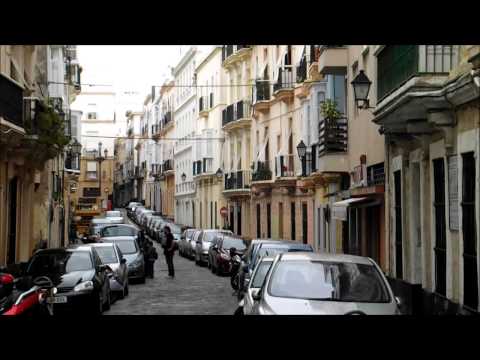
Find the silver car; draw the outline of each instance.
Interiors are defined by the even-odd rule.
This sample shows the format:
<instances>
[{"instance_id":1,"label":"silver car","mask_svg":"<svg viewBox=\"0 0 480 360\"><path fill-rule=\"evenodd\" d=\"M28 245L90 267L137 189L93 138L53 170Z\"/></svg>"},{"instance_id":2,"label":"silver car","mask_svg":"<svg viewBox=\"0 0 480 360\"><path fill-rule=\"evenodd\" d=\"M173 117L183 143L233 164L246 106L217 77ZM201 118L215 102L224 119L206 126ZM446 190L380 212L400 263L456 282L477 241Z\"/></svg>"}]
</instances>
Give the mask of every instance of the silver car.
<instances>
[{"instance_id":1,"label":"silver car","mask_svg":"<svg viewBox=\"0 0 480 360\"><path fill-rule=\"evenodd\" d=\"M117 244L121 251L123 256L126 260L127 267L128 271L128 278L138 280L142 283L145 283L145 266L143 253L140 248L135 237L131 236L119 236L117 237L110 237L102 238L102 241L106 243L113 243Z\"/></svg>"},{"instance_id":2,"label":"silver car","mask_svg":"<svg viewBox=\"0 0 480 360\"><path fill-rule=\"evenodd\" d=\"M235 313L237 315L243 315L252 313L255 302L252 295L254 292L258 292L262 286L266 276L275 258L271 256L264 256L258 263L253 272L251 279L247 281L245 293L243 299L239 303L239 307Z\"/></svg>"},{"instance_id":3,"label":"silver car","mask_svg":"<svg viewBox=\"0 0 480 360\"><path fill-rule=\"evenodd\" d=\"M206 229L208 230L202 230L198 236L196 240L195 253L195 261L197 265L205 264L208 263L208 252L214 238L219 234L234 234L228 230Z\"/></svg>"},{"instance_id":4,"label":"silver car","mask_svg":"<svg viewBox=\"0 0 480 360\"><path fill-rule=\"evenodd\" d=\"M400 314L399 307L399 301L395 298L392 290L378 265L371 258L349 255L309 253L297 252L299 253L286 253L277 255L266 277L261 289L254 289L251 295L255 303L250 314L261 315L365 315L393 315Z\"/></svg>"},{"instance_id":5,"label":"silver car","mask_svg":"<svg viewBox=\"0 0 480 360\"><path fill-rule=\"evenodd\" d=\"M124 223L124 218L121 213L121 212L116 210L114 211L107 211L106 214L106 218L108 218L112 223L116 224L120 224Z\"/></svg>"},{"instance_id":6,"label":"silver car","mask_svg":"<svg viewBox=\"0 0 480 360\"><path fill-rule=\"evenodd\" d=\"M184 232L179 243L179 254L185 257L191 257L192 251L191 245L191 241L193 237L193 235L197 229L188 229L184 231Z\"/></svg>"},{"instance_id":7,"label":"silver car","mask_svg":"<svg viewBox=\"0 0 480 360\"><path fill-rule=\"evenodd\" d=\"M128 295L129 291L128 282L128 272L126 260L117 244L113 243L96 243L89 246L94 246L103 264L108 265L113 272L109 274L110 291L116 293L121 300Z\"/></svg>"}]
</instances>

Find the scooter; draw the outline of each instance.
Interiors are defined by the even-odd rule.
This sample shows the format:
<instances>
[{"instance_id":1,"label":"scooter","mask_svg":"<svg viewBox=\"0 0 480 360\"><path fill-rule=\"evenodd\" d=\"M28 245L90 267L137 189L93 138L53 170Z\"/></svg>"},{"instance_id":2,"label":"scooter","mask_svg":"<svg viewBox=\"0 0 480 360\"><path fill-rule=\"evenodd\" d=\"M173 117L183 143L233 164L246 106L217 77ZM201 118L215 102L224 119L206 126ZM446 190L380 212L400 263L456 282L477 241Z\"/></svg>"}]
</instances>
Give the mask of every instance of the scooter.
<instances>
[{"instance_id":1,"label":"scooter","mask_svg":"<svg viewBox=\"0 0 480 360\"><path fill-rule=\"evenodd\" d=\"M53 300L57 291L52 281L47 277L38 277L33 280L33 286L29 286L28 290L24 290L23 286L23 280L14 278L11 274L5 273L0 273L0 315L10 315L15 316L19 315L34 314L45 315L43 314L53 315Z\"/></svg>"}]
</instances>

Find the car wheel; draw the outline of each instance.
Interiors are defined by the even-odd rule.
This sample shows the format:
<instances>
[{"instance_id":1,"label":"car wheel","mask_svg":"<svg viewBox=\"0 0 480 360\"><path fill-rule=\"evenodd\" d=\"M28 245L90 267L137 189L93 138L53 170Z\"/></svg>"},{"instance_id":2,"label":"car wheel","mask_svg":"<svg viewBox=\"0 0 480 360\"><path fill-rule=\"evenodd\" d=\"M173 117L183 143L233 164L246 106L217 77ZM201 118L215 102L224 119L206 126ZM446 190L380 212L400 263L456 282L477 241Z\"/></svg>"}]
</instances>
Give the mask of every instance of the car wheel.
<instances>
[{"instance_id":1,"label":"car wheel","mask_svg":"<svg viewBox=\"0 0 480 360\"><path fill-rule=\"evenodd\" d=\"M101 315L103 311L103 305L100 292L99 292L95 300L93 300L92 309L93 314L96 315Z\"/></svg>"},{"instance_id":2,"label":"car wheel","mask_svg":"<svg viewBox=\"0 0 480 360\"><path fill-rule=\"evenodd\" d=\"M129 286L127 281L127 284L124 290L124 296L128 296L129 294Z\"/></svg>"}]
</instances>

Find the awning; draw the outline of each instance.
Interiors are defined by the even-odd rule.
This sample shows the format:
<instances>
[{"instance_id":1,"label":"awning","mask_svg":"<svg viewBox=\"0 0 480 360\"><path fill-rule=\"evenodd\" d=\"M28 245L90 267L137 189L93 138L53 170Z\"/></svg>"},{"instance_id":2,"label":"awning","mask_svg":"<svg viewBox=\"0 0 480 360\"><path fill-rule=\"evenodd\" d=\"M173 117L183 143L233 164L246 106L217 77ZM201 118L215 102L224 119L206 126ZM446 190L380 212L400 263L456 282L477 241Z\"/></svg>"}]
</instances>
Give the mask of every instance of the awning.
<instances>
[{"instance_id":1,"label":"awning","mask_svg":"<svg viewBox=\"0 0 480 360\"><path fill-rule=\"evenodd\" d=\"M342 201L336 202L332 204L332 209L331 213L332 215L332 219L336 219L344 221L348 220L347 219L347 209L351 204L356 203L364 202L365 200L369 200L369 198L367 197L361 197L359 198L350 198Z\"/></svg>"}]
</instances>

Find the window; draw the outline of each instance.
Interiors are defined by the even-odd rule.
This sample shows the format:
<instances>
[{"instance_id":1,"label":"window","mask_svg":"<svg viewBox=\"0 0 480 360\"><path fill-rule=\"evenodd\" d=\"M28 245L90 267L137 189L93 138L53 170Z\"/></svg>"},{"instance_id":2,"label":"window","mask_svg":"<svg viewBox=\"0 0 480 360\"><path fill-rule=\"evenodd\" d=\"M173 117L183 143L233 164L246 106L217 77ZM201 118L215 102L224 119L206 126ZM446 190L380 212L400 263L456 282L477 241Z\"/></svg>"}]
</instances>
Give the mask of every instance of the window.
<instances>
[{"instance_id":1,"label":"window","mask_svg":"<svg viewBox=\"0 0 480 360\"><path fill-rule=\"evenodd\" d=\"M395 255L396 273L396 277L400 279L403 277L403 257L402 234L402 218L401 187L401 171L394 171L394 197L395 205L394 203L395 213Z\"/></svg>"},{"instance_id":2,"label":"window","mask_svg":"<svg viewBox=\"0 0 480 360\"><path fill-rule=\"evenodd\" d=\"M95 112L88 112L87 117L87 119L97 119L97 113Z\"/></svg>"},{"instance_id":3,"label":"window","mask_svg":"<svg viewBox=\"0 0 480 360\"><path fill-rule=\"evenodd\" d=\"M328 81L328 85L330 93L330 98L335 101L338 109L342 114L346 114L346 83L344 75L329 75Z\"/></svg>"},{"instance_id":4,"label":"window","mask_svg":"<svg viewBox=\"0 0 480 360\"><path fill-rule=\"evenodd\" d=\"M445 209L445 179L444 158L433 160L434 172L434 208L435 230L435 245L434 249L435 257L435 291L439 294L445 296L446 294L446 232Z\"/></svg>"},{"instance_id":5,"label":"window","mask_svg":"<svg viewBox=\"0 0 480 360\"><path fill-rule=\"evenodd\" d=\"M88 161L90 162L87 162L87 166L86 179L89 180L96 180L97 178L97 162L92 161Z\"/></svg>"},{"instance_id":6,"label":"window","mask_svg":"<svg viewBox=\"0 0 480 360\"><path fill-rule=\"evenodd\" d=\"M475 215L475 161L473 152L462 154L462 162L463 166L462 175L463 182L462 191L462 219L463 241L463 257L464 277L463 281L464 285L464 297L463 301L464 305L476 311L478 307L478 286L477 263L477 250L476 252L477 243L476 239L477 235Z\"/></svg>"}]
</instances>

